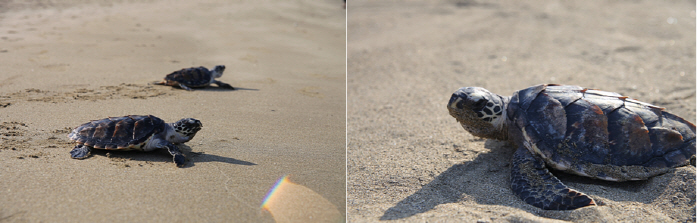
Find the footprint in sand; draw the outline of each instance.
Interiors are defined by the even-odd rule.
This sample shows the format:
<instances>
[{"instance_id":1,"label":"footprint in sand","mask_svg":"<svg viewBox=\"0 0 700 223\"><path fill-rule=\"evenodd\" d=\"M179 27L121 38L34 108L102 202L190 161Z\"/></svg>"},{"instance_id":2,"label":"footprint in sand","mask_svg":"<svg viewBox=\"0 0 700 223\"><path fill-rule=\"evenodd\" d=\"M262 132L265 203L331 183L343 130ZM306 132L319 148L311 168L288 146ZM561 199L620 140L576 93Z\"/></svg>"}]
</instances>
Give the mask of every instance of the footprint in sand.
<instances>
[{"instance_id":1,"label":"footprint in sand","mask_svg":"<svg viewBox=\"0 0 700 223\"><path fill-rule=\"evenodd\" d=\"M17 122L4 122L0 123L0 149L3 150L16 150L21 147L25 146L26 142L31 138L24 136L28 132L28 128L25 123Z\"/></svg>"},{"instance_id":2,"label":"footprint in sand","mask_svg":"<svg viewBox=\"0 0 700 223\"><path fill-rule=\"evenodd\" d=\"M67 69L70 65L65 63L58 63L56 64L50 64L42 65L43 68L54 71L66 71Z\"/></svg>"},{"instance_id":3,"label":"footprint in sand","mask_svg":"<svg viewBox=\"0 0 700 223\"><path fill-rule=\"evenodd\" d=\"M311 97L322 98L324 98L324 95L317 90L321 89L319 87L315 87L307 86L309 87L305 87L297 91L303 95Z\"/></svg>"},{"instance_id":4,"label":"footprint in sand","mask_svg":"<svg viewBox=\"0 0 700 223\"><path fill-rule=\"evenodd\" d=\"M45 158L56 157L56 155L51 155L49 150L45 149L63 149L72 147L73 143L66 138L66 134L73 129L68 127L48 132L42 130L32 129L25 123L14 121L10 122L0 122L0 151L6 150L18 152L15 157L19 159L32 158Z\"/></svg>"},{"instance_id":5,"label":"footprint in sand","mask_svg":"<svg viewBox=\"0 0 700 223\"><path fill-rule=\"evenodd\" d=\"M23 136L27 131L27 126L25 123L17 122L2 122L2 124L0 124L0 135L3 136Z\"/></svg>"},{"instance_id":6,"label":"footprint in sand","mask_svg":"<svg viewBox=\"0 0 700 223\"><path fill-rule=\"evenodd\" d=\"M254 56L250 54L246 54L246 56L240 57L239 60L245 61L249 62L253 64L257 64L258 62L257 58Z\"/></svg>"}]
</instances>

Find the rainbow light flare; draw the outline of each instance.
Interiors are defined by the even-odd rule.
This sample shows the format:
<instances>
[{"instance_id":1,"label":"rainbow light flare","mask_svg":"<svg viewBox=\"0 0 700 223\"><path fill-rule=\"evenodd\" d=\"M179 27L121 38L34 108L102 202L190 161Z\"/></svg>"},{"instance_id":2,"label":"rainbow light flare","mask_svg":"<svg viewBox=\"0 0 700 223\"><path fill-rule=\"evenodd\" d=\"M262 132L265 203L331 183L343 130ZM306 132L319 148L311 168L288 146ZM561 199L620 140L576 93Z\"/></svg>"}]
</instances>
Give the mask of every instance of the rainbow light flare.
<instances>
[{"instance_id":1,"label":"rainbow light flare","mask_svg":"<svg viewBox=\"0 0 700 223\"><path fill-rule=\"evenodd\" d=\"M268 212L274 219L277 223L288 222L345 222L343 215L332 203L319 194L304 186L291 182L288 175L283 175L269 191L261 205L261 209Z\"/></svg>"},{"instance_id":2,"label":"rainbow light flare","mask_svg":"<svg viewBox=\"0 0 700 223\"><path fill-rule=\"evenodd\" d=\"M276 183L268 192L261 205L261 209L270 211L269 210L269 203L272 198L275 194L279 194L280 193L276 193L284 183L291 183L288 178L288 175L285 175L279 179Z\"/></svg>"}]
</instances>

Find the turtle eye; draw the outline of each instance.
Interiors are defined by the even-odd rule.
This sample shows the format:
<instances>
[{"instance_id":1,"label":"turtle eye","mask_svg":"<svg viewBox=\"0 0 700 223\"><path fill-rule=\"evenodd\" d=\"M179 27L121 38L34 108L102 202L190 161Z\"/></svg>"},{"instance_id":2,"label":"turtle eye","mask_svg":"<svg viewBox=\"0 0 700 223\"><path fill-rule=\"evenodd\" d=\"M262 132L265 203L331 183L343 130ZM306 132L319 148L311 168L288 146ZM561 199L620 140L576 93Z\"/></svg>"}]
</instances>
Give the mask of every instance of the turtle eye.
<instances>
[{"instance_id":1,"label":"turtle eye","mask_svg":"<svg viewBox=\"0 0 700 223\"><path fill-rule=\"evenodd\" d=\"M486 105L487 104L487 100L485 99L479 99L478 101L474 103L472 107L473 107L473 110L478 111L482 110Z\"/></svg>"}]
</instances>

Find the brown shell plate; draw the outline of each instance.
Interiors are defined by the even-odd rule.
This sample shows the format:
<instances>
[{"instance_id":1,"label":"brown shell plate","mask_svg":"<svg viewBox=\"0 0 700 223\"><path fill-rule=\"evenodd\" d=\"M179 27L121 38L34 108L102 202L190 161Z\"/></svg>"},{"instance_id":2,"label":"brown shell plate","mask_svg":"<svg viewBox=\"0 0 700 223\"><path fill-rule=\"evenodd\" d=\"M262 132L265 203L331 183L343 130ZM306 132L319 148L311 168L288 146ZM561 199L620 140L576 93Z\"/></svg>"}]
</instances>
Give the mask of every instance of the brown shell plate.
<instances>
[{"instance_id":1,"label":"brown shell plate","mask_svg":"<svg viewBox=\"0 0 700 223\"><path fill-rule=\"evenodd\" d=\"M182 69L169 74L165 77L166 85L172 86L177 85L175 82L183 84L189 87L204 87L209 85L211 80L211 72L206 68L202 66L196 67Z\"/></svg>"},{"instance_id":2,"label":"brown shell plate","mask_svg":"<svg viewBox=\"0 0 700 223\"><path fill-rule=\"evenodd\" d=\"M575 165L568 168L585 169L584 164L595 164L617 166L673 167L687 163L689 158L695 156L695 125L656 106L624 97L616 93L586 89L576 86L554 85L539 85L515 93L508 106L507 113L509 120L515 120L509 130L510 138L518 141L529 140L530 144L539 148L541 153L549 162L565 165ZM530 139L524 139L524 134Z\"/></svg>"},{"instance_id":3,"label":"brown shell plate","mask_svg":"<svg viewBox=\"0 0 700 223\"><path fill-rule=\"evenodd\" d=\"M98 149L119 150L125 150L140 149L151 136L160 132L164 131L165 122L157 117L149 115L145 116L130 115L121 117L111 117L104 119L92 121L81 125L76 128L67 136L72 140L78 143L93 147Z\"/></svg>"}]
</instances>

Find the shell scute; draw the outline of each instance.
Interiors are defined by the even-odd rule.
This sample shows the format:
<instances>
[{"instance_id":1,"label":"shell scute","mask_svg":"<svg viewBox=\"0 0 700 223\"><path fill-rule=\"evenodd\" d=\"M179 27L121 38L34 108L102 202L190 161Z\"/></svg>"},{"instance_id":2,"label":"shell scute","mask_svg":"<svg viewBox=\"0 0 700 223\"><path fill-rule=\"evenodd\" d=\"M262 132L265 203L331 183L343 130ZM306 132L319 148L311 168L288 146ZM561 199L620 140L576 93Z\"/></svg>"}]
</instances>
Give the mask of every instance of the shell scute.
<instances>
[{"instance_id":1,"label":"shell scute","mask_svg":"<svg viewBox=\"0 0 700 223\"><path fill-rule=\"evenodd\" d=\"M607 147L607 119L602 113L601 109L593 104L586 100L582 99L572 103L565 108L566 115L565 119L567 124L566 129L566 137L562 144L562 148L549 148L563 154L564 160L576 159L580 161L599 163L604 161Z\"/></svg>"},{"instance_id":2,"label":"shell scute","mask_svg":"<svg viewBox=\"0 0 700 223\"><path fill-rule=\"evenodd\" d=\"M524 110L528 110L532 102L541 92L545 90L546 86L544 85L538 85L540 86L536 86L522 90L518 92L517 91L519 101L517 105Z\"/></svg>"},{"instance_id":3,"label":"shell scute","mask_svg":"<svg viewBox=\"0 0 700 223\"><path fill-rule=\"evenodd\" d=\"M114 144L119 145L116 147L128 147L128 145L132 144L133 136L134 124L134 120L127 116L123 117L115 117L108 119L115 124L115 129L112 135L113 136L111 139Z\"/></svg>"},{"instance_id":4,"label":"shell scute","mask_svg":"<svg viewBox=\"0 0 700 223\"><path fill-rule=\"evenodd\" d=\"M560 102L552 97L545 93L541 93L531 102L526 114L526 118L529 120L529 124L533 126L535 130L539 133L538 136L546 136L546 137L560 140L564 138L566 131L566 114L564 109Z\"/></svg>"},{"instance_id":5,"label":"shell scute","mask_svg":"<svg viewBox=\"0 0 700 223\"><path fill-rule=\"evenodd\" d=\"M662 114L664 122L662 124L663 127L674 129L684 136L684 140L688 140L688 136L695 136L695 132L696 128L695 124L691 123L684 119L675 115L665 112L662 113Z\"/></svg>"},{"instance_id":6,"label":"shell scute","mask_svg":"<svg viewBox=\"0 0 700 223\"><path fill-rule=\"evenodd\" d=\"M583 97L583 93L581 92L583 88L577 86L557 85L546 85L546 93L556 99L560 101L563 106L567 106L571 103Z\"/></svg>"},{"instance_id":7,"label":"shell scute","mask_svg":"<svg viewBox=\"0 0 700 223\"><path fill-rule=\"evenodd\" d=\"M132 133L133 135L130 144L133 145L140 144L145 141L153 135L151 134L158 133L160 130L156 128L161 127L154 125L153 119L149 118L145 118L141 119L135 120L134 125Z\"/></svg>"},{"instance_id":8,"label":"shell scute","mask_svg":"<svg viewBox=\"0 0 700 223\"><path fill-rule=\"evenodd\" d=\"M627 101L624 106L624 107L628 109L639 116L645 124L646 128L651 128L662 125L661 121L663 111L657 107L649 107L634 103L630 103Z\"/></svg>"},{"instance_id":9,"label":"shell scute","mask_svg":"<svg viewBox=\"0 0 700 223\"><path fill-rule=\"evenodd\" d=\"M649 129L649 137L652 142L652 148L654 152L654 155L660 156L668 152L684 143L683 137L680 133L674 130L666 128L660 127L657 127Z\"/></svg>"},{"instance_id":10,"label":"shell scute","mask_svg":"<svg viewBox=\"0 0 700 223\"><path fill-rule=\"evenodd\" d=\"M644 122L640 116L626 108L622 108L608 114L608 128L610 142L611 160L611 164L616 165L640 165L648 160L652 154L651 140Z\"/></svg>"}]
</instances>

